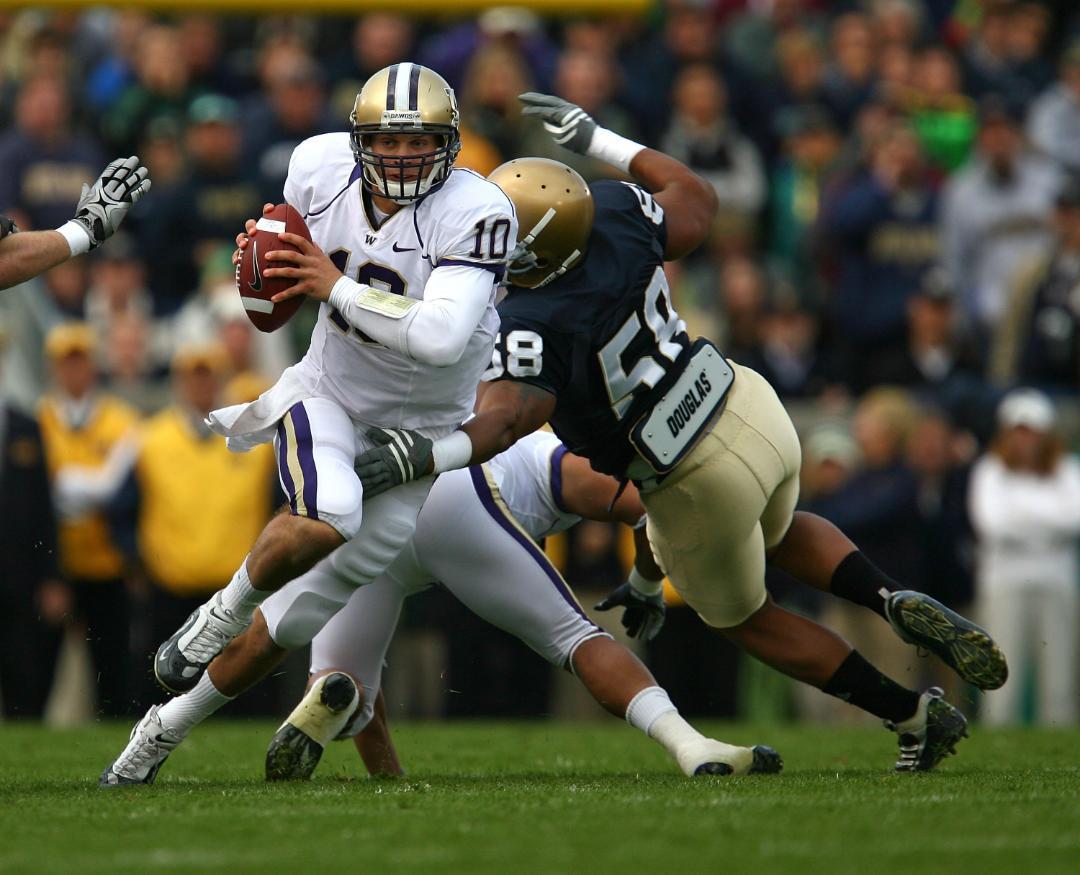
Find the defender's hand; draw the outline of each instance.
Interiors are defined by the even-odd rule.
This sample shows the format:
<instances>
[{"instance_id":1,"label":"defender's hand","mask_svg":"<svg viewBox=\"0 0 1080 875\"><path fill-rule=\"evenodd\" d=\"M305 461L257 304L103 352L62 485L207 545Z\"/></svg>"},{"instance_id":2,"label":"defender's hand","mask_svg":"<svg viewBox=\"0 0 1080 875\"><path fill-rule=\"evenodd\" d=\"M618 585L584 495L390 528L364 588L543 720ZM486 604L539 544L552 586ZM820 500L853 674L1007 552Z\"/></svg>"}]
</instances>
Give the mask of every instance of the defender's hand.
<instances>
[{"instance_id":1,"label":"defender's hand","mask_svg":"<svg viewBox=\"0 0 1080 875\"><path fill-rule=\"evenodd\" d=\"M522 111L524 115L537 117L543 121L544 127L557 144L580 154L586 154L598 124L585 111L578 106L555 96L531 92L519 95L519 100L526 106Z\"/></svg>"},{"instance_id":2,"label":"defender's hand","mask_svg":"<svg viewBox=\"0 0 1080 875\"><path fill-rule=\"evenodd\" d=\"M110 163L91 187L84 183L74 220L90 238L90 250L98 247L115 232L134 203L150 190L151 184L147 168L141 166L137 155L124 159L117 159Z\"/></svg>"},{"instance_id":3,"label":"defender's hand","mask_svg":"<svg viewBox=\"0 0 1080 875\"><path fill-rule=\"evenodd\" d=\"M652 596L647 596L637 591L627 580L614 590L594 608L599 611L606 611L619 606L625 607L621 620L623 626L631 638L639 638L644 641L651 641L661 631L666 615L666 609L662 593Z\"/></svg>"},{"instance_id":4,"label":"defender's hand","mask_svg":"<svg viewBox=\"0 0 1080 875\"><path fill-rule=\"evenodd\" d=\"M365 500L388 490L432 473L434 469L432 447L434 442L413 430L372 428L367 430L367 434L378 446L359 455L354 467L362 483Z\"/></svg>"}]
</instances>

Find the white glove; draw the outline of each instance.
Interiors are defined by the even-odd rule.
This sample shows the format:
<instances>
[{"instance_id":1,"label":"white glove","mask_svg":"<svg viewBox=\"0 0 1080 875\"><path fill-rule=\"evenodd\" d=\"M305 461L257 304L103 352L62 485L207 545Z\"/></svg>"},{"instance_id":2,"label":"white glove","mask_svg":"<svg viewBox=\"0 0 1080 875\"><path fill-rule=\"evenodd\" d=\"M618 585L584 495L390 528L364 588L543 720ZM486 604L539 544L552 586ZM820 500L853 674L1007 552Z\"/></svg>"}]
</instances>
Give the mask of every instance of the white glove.
<instances>
[{"instance_id":1,"label":"white glove","mask_svg":"<svg viewBox=\"0 0 1080 875\"><path fill-rule=\"evenodd\" d=\"M110 163L92 186L84 183L76 214L73 220L89 237L89 248L93 249L100 245L117 230L131 206L150 190L151 184L147 168L141 166L137 155L124 159L117 159Z\"/></svg>"}]
</instances>

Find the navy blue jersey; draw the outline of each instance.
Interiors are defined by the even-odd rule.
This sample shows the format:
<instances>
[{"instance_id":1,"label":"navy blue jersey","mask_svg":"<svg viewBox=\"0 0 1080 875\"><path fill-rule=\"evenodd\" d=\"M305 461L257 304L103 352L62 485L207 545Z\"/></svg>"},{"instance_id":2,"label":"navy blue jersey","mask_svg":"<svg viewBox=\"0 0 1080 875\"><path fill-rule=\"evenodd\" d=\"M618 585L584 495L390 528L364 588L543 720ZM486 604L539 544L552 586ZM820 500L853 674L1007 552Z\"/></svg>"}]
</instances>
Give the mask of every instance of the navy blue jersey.
<instances>
[{"instance_id":1,"label":"navy blue jersey","mask_svg":"<svg viewBox=\"0 0 1080 875\"><path fill-rule=\"evenodd\" d=\"M603 180L592 185L596 217L583 261L549 285L535 289L512 287L498 309L502 323L492 367L485 380L512 379L530 383L556 395L557 401L551 424L559 438L572 451L589 459L595 469L621 477L635 452L627 438L632 427L676 379L689 358L690 339L672 305L663 270L666 231L662 208L640 186Z\"/></svg>"}]
</instances>

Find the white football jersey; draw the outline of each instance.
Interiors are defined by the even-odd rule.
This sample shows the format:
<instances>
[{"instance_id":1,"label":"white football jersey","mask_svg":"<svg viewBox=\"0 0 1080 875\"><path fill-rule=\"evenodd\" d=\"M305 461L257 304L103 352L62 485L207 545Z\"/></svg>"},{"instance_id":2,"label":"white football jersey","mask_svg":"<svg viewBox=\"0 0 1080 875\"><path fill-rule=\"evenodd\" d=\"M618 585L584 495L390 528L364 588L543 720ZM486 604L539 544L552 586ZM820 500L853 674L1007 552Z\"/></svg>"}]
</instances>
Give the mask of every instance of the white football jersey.
<instances>
[{"instance_id":1,"label":"white football jersey","mask_svg":"<svg viewBox=\"0 0 1080 875\"><path fill-rule=\"evenodd\" d=\"M471 170L455 169L439 190L401 208L377 226L362 197L360 174L346 132L311 137L294 150L284 190L285 200L303 214L313 239L347 277L378 289L420 300L431 272L440 265L474 265L492 271L491 299L459 362L446 368L422 363L367 339L328 304L323 303L307 354L295 369L314 394L335 401L355 420L373 425L415 429L435 438L457 427L472 411L476 384L490 361L499 321L493 302L506 255L516 245L517 223L511 202L499 188Z\"/></svg>"},{"instance_id":2,"label":"white football jersey","mask_svg":"<svg viewBox=\"0 0 1080 875\"><path fill-rule=\"evenodd\" d=\"M561 460L566 451L558 437L547 431L537 431L520 439L510 448L487 462L505 503L514 517L533 539L537 541L570 528L580 521L580 517L565 510L562 504L562 487Z\"/></svg>"},{"instance_id":3,"label":"white football jersey","mask_svg":"<svg viewBox=\"0 0 1080 875\"><path fill-rule=\"evenodd\" d=\"M534 542L572 527L582 518L563 509L561 495L561 457L567 451L552 432L538 431L524 437L485 464L499 491L506 509ZM474 482L471 467L447 472L437 478L419 515L413 538L387 569L387 575L408 593L419 592L440 577L431 569L439 566L455 548L445 542L449 532L456 543L475 543L486 536L483 531L471 529L467 520L479 518L490 524L492 509L488 508L473 516L472 510L486 506ZM355 547L347 545L327 560L341 580L353 580L350 562ZM495 584L503 588L507 582L498 579ZM474 577L478 576L473 568L469 573ZM493 511L498 517L504 511Z\"/></svg>"}]
</instances>

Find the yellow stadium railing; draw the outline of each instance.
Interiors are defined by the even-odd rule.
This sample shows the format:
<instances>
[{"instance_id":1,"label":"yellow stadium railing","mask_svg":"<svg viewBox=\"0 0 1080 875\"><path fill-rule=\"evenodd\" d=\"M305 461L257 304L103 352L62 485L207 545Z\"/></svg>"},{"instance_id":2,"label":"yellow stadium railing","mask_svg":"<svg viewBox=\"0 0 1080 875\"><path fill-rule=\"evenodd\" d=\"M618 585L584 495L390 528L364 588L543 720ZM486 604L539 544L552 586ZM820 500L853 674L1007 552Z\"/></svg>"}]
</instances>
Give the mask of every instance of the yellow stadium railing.
<instances>
[{"instance_id":1,"label":"yellow stadium railing","mask_svg":"<svg viewBox=\"0 0 1080 875\"><path fill-rule=\"evenodd\" d=\"M140 8L156 12L213 12L229 14L264 14L301 15L362 13L372 11L393 11L415 16L462 17L500 6L514 6L529 9L541 15L556 16L575 16L584 14L625 15L641 14L654 5L655 0L530 0L516 4L486 2L482 0L454 0L450 3L440 0L411 0L407 3L391 0L305 0L301 4L294 0L119 0L113 2L66 0L40 0L34 3L13 3L8 0L0 0L0 9L43 8L76 9L82 7L116 6L126 8Z\"/></svg>"}]
</instances>

